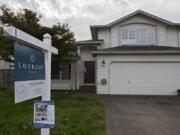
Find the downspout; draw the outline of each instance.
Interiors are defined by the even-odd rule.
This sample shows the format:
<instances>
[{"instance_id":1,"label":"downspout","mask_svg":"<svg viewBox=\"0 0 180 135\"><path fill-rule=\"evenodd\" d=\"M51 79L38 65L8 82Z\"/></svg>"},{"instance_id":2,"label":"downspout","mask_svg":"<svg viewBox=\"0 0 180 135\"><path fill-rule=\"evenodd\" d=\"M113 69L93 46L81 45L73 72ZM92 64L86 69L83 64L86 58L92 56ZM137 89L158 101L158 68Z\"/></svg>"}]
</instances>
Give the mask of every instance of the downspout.
<instances>
[{"instance_id":1,"label":"downspout","mask_svg":"<svg viewBox=\"0 0 180 135\"><path fill-rule=\"evenodd\" d=\"M178 42L179 40L178 44L178 47L180 47L180 30L179 33L179 37L178 35L179 39Z\"/></svg>"},{"instance_id":2,"label":"downspout","mask_svg":"<svg viewBox=\"0 0 180 135\"><path fill-rule=\"evenodd\" d=\"M178 47L180 47L180 27L179 25L179 29L178 38Z\"/></svg>"},{"instance_id":3,"label":"downspout","mask_svg":"<svg viewBox=\"0 0 180 135\"><path fill-rule=\"evenodd\" d=\"M75 71L76 77L76 90L79 90L80 86L80 75L81 75L79 70L80 66L79 67L80 64L78 59L76 62L76 73ZM79 45L78 46L77 52L80 57L81 51L80 49L81 49Z\"/></svg>"}]
</instances>

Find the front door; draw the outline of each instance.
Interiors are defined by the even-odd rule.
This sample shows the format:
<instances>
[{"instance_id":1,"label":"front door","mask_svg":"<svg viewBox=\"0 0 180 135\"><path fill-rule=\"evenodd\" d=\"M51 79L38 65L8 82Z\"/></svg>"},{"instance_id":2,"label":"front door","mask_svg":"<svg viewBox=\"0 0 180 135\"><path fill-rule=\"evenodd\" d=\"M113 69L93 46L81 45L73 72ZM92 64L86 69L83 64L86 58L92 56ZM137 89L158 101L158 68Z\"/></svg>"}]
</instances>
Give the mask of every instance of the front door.
<instances>
[{"instance_id":1,"label":"front door","mask_svg":"<svg viewBox=\"0 0 180 135\"><path fill-rule=\"evenodd\" d=\"M85 62L86 73L85 71L84 78L84 83L95 83L95 62L93 61L85 61L84 64Z\"/></svg>"}]
</instances>

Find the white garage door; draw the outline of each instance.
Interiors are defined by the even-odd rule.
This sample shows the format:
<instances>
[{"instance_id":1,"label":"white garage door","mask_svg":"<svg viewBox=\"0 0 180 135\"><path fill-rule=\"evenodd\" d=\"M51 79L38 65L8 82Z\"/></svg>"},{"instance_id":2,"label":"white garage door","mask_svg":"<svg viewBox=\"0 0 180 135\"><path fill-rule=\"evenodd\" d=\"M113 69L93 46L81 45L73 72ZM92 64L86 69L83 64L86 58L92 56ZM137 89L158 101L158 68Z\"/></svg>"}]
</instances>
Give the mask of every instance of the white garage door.
<instances>
[{"instance_id":1,"label":"white garage door","mask_svg":"<svg viewBox=\"0 0 180 135\"><path fill-rule=\"evenodd\" d=\"M110 67L110 85L109 90L110 94L128 94L147 95L176 95L177 88L178 89L180 89L180 63L112 63Z\"/></svg>"}]
</instances>

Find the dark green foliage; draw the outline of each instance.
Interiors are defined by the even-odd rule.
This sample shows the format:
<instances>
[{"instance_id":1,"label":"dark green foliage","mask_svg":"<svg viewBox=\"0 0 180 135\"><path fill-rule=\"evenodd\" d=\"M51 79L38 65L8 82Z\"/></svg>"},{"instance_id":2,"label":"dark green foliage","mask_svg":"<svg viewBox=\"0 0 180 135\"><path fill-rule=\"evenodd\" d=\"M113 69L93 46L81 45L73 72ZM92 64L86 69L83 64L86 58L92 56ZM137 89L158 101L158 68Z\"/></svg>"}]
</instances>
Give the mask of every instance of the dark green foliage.
<instances>
[{"instance_id":1,"label":"dark green foliage","mask_svg":"<svg viewBox=\"0 0 180 135\"><path fill-rule=\"evenodd\" d=\"M42 40L45 33L49 33L52 37L52 45L57 48L58 48L59 52L59 54L55 56L53 56L53 63L56 62L57 66L60 61L65 62L71 60L71 56L68 54L71 52L76 51L76 47L75 40L73 32L71 32L69 26L66 24L59 24L61 23L56 24L51 27L41 26L40 21L41 16L34 12L28 9L24 9L17 13L15 13L5 6L2 6L0 9L2 13L0 16L0 20L3 25L11 25L16 27L23 31L24 31L33 36L41 40ZM0 59L3 59L7 61L12 61L13 51L13 42L9 40L9 38L2 36L3 32L1 27L0 36Z\"/></svg>"},{"instance_id":2,"label":"dark green foliage","mask_svg":"<svg viewBox=\"0 0 180 135\"><path fill-rule=\"evenodd\" d=\"M11 59L13 52L13 45L12 47L13 41L6 37L2 36L3 35L3 31L1 27L0 29L0 60L10 61L11 63L12 59Z\"/></svg>"}]
</instances>

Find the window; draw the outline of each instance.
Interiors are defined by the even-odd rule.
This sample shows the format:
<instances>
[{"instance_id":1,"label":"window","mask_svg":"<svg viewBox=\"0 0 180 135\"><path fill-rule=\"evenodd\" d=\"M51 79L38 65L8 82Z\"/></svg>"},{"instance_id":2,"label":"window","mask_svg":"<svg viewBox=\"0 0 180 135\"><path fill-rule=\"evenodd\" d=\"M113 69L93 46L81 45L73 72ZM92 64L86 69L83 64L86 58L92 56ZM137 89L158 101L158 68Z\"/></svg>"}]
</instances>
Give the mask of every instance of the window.
<instances>
[{"instance_id":1,"label":"window","mask_svg":"<svg viewBox=\"0 0 180 135\"><path fill-rule=\"evenodd\" d=\"M154 35L155 37L153 30L148 30L147 33L147 42L154 42Z\"/></svg>"},{"instance_id":2,"label":"window","mask_svg":"<svg viewBox=\"0 0 180 135\"><path fill-rule=\"evenodd\" d=\"M135 30L130 30L128 31L129 33L129 40L135 40Z\"/></svg>"},{"instance_id":3,"label":"window","mask_svg":"<svg viewBox=\"0 0 180 135\"><path fill-rule=\"evenodd\" d=\"M58 65L54 63L52 63L51 76L52 79L59 80L60 78L60 66L56 66Z\"/></svg>"},{"instance_id":4,"label":"window","mask_svg":"<svg viewBox=\"0 0 180 135\"><path fill-rule=\"evenodd\" d=\"M122 40L128 40L128 31L129 30L126 29L122 30Z\"/></svg>"},{"instance_id":5,"label":"window","mask_svg":"<svg viewBox=\"0 0 180 135\"><path fill-rule=\"evenodd\" d=\"M60 67L60 79L63 80L71 80L71 64L69 63L63 63L65 64L61 64Z\"/></svg>"},{"instance_id":6,"label":"window","mask_svg":"<svg viewBox=\"0 0 180 135\"><path fill-rule=\"evenodd\" d=\"M122 28L121 31L121 44L137 44L135 45L147 44L151 45L155 43L155 32L154 28L148 27L147 28L141 27L137 28L139 27L133 28L134 27L130 28L132 27L128 28Z\"/></svg>"},{"instance_id":7,"label":"window","mask_svg":"<svg viewBox=\"0 0 180 135\"><path fill-rule=\"evenodd\" d=\"M69 63L62 63L64 64L60 64L60 66L54 65L56 64L52 65L52 79L61 80L71 80L71 64Z\"/></svg>"},{"instance_id":8,"label":"window","mask_svg":"<svg viewBox=\"0 0 180 135\"><path fill-rule=\"evenodd\" d=\"M139 43L145 43L146 41L146 30L145 29L141 29L137 32L139 32Z\"/></svg>"}]
</instances>

